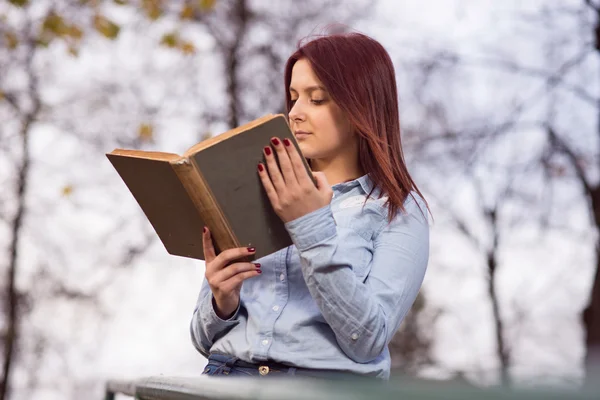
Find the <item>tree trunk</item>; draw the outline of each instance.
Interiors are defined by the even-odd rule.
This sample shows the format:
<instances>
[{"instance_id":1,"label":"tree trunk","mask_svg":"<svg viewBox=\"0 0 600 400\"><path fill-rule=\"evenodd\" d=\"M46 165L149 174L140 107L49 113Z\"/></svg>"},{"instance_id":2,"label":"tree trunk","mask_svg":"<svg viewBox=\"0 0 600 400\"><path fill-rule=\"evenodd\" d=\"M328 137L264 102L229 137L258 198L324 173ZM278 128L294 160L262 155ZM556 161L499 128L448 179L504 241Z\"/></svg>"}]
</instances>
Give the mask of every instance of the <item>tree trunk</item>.
<instances>
[{"instance_id":1,"label":"tree trunk","mask_svg":"<svg viewBox=\"0 0 600 400\"><path fill-rule=\"evenodd\" d=\"M36 121L41 109L41 102L38 90L38 80L33 70L33 63L36 52L36 45L32 40L25 61L25 69L29 79L28 94L32 104L28 112L20 108L19 102L15 100L12 104L16 112L23 116L19 134L21 149L21 162L18 169L17 176L15 197L17 205L17 209L10 225L11 229L6 286L6 292L4 298L4 302L7 318L7 327L4 339L2 375L2 379L0 383L0 400L7 400L10 389L10 379L13 363L17 353L20 332L19 327L20 296L16 286L16 279L18 270L19 248L23 229L23 223L26 211L26 198L29 179L30 161L29 143L32 124Z\"/></svg>"},{"instance_id":2,"label":"tree trunk","mask_svg":"<svg viewBox=\"0 0 600 400\"><path fill-rule=\"evenodd\" d=\"M500 381L502 386L508 386L510 383L510 379L508 371L509 365L509 358L503 334L504 328L502 318L500 314L496 283L496 275L497 265L495 247L493 251L489 253L487 261L489 273L488 292L492 306L494 322L494 328L496 340L496 351L500 365Z\"/></svg>"},{"instance_id":3,"label":"tree trunk","mask_svg":"<svg viewBox=\"0 0 600 400\"><path fill-rule=\"evenodd\" d=\"M590 383L596 383L595 380L600 372L600 238L598 236L595 248L595 272L593 280L592 287L588 303L582 314L582 318L586 335L585 343L586 347L585 364L587 377L586 381ZM600 233L600 187L596 187L591 194L592 209L596 226L596 231Z\"/></svg>"},{"instance_id":4,"label":"tree trunk","mask_svg":"<svg viewBox=\"0 0 600 400\"><path fill-rule=\"evenodd\" d=\"M29 129L34 118L33 115L29 115L24 122L21 132L22 161L18 173L18 177L16 185L17 210L11 224L11 241L9 251L9 263L7 277L7 290L5 298L5 303L7 319L7 329L4 341L3 368L2 380L0 384L0 400L4 400L8 398L10 376L18 342L19 334L19 322L18 315L19 303L19 298L16 287L16 279L19 243L21 236L23 223L23 219L25 212L25 199L28 180L30 162L29 147L28 143Z\"/></svg>"},{"instance_id":5,"label":"tree trunk","mask_svg":"<svg viewBox=\"0 0 600 400\"><path fill-rule=\"evenodd\" d=\"M592 384L596 384L595 380L600 374L600 185L592 188L588 186L589 192L589 196L597 234L595 249L595 271L593 279L592 287L588 303L582 314L582 318L586 335L586 351L585 358L586 382ZM595 11L596 17L596 21L594 29L595 49L597 57L600 57L600 7L593 6L590 0L585 1ZM600 99L597 102L597 134L600 138Z\"/></svg>"},{"instance_id":6,"label":"tree trunk","mask_svg":"<svg viewBox=\"0 0 600 400\"><path fill-rule=\"evenodd\" d=\"M225 63L227 86L227 97L229 105L229 116L228 121L230 130L240 125L240 112L239 108L240 102L240 97L238 80L239 50L243 44L242 42L245 37L250 14L246 0L238 0L235 5L234 9L237 27L237 33L234 42L227 48L223 50L226 58Z\"/></svg>"}]
</instances>

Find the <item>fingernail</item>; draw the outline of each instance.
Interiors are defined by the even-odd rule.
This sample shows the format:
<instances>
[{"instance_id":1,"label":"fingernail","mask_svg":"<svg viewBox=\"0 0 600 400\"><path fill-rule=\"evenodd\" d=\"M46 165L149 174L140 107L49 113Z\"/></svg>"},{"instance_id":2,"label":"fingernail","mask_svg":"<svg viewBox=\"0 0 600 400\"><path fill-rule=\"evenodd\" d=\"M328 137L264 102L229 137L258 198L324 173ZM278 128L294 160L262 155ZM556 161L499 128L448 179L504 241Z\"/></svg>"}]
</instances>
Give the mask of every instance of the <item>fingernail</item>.
<instances>
[{"instance_id":1,"label":"fingernail","mask_svg":"<svg viewBox=\"0 0 600 400\"><path fill-rule=\"evenodd\" d=\"M250 252L255 252L255 248L253 247L247 247L247 250Z\"/></svg>"},{"instance_id":2,"label":"fingernail","mask_svg":"<svg viewBox=\"0 0 600 400\"><path fill-rule=\"evenodd\" d=\"M277 138L273 138L272 140L271 138L271 142L275 145L279 145L279 140Z\"/></svg>"},{"instance_id":3,"label":"fingernail","mask_svg":"<svg viewBox=\"0 0 600 400\"><path fill-rule=\"evenodd\" d=\"M260 269L256 269L256 273L257 271L260 275L262 272Z\"/></svg>"},{"instance_id":4,"label":"fingernail","mask_svg":"<svg viewBox=\"0 0 600 400\"><path fill-rule=\"evenodd\" d=\"M291 141L290 143L289 138L288 140L287 138L283 140L283 143L286 144L284 145L289 147L291 145Z\"/></svg>"},{"instance_id":5,"label":"fingernail","mask_svg":"<svg viewBox=\"0 0 600 400\"><path fill-rule=\"evenodd\" d=\"M267 147L264 148L264 150L267 155L271 155L271 148L267 146Z\"/></svg>"},{"instance_id":6,"label":"fingernail","mask_svg":"<svg viewBox=\"0 0 600 400\"><path fill-rule=\"evenodd\" d=\"M259 263L255 263L253 264L257 267L255 268L260 268L261 266L261 264Z\"/></svg>"},{"instance_id":7,"label":"fingernail","mask_svg":"<svg viewBox=\"0 0 600 400\"><path fill-rule=\"evenodd\" d=\"M203 228L203 232L206 233L207 232L207 228L205 225Z\"/></svg>"},{"instance_id":8,"label":"fingernail","mask_svg":"<svg viewBox=\"0 0 600 400\"><path fill-rule=\"evenodd\" d=\"M262 164L258 164L258 169L261 173L264 169L264 168Z\"/></svg>"}]
</instances>

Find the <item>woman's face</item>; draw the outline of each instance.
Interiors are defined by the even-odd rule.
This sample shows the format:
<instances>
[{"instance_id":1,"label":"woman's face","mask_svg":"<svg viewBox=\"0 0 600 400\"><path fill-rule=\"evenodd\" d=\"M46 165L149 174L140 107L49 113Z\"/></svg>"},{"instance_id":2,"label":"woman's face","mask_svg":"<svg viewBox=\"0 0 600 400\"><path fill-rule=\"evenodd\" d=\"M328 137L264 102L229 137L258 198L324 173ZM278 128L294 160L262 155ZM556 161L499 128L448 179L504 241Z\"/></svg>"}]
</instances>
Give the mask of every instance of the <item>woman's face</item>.
<instances>
[{"instance_id":1,"label":"woman's face","mask_svg":"<svg viewBox=\"0 0 600 400\"><path fill-rule=\"evenodd\" d=\"M310 159L316 159L331 160L341 155L348 155L350 151L356 153L356 137L353 133L351 125L340 108L332 99L323 85L316 77L309 62L305 59L300 59L293 65L291 80L289 89L292 102L292 107L289 113L290 126L295 135L304 156Z\"/></svg>"}]
</instances>

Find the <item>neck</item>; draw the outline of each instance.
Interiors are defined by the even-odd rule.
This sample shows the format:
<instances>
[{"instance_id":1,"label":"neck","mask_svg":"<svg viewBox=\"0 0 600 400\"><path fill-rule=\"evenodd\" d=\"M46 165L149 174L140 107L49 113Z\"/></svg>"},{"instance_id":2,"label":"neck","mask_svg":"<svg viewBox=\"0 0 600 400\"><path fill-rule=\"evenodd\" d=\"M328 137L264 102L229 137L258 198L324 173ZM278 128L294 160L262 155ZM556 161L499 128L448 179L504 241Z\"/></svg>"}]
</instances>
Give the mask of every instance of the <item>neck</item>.
<instances>
[{"instance_id":1,"label":"neck","mask_svg":"<svg viewBox=\"0 0 600 400\"><path fill-rule=\"evenodd\" d=\"M319 171L324 173L328 181L331 186L340 183L355 179L365 174L360 167L358 162L350 163L342 159L338 158L329 160L325 159L311 159L311 169L315 171Z\"/></svg>"}]
</instances>

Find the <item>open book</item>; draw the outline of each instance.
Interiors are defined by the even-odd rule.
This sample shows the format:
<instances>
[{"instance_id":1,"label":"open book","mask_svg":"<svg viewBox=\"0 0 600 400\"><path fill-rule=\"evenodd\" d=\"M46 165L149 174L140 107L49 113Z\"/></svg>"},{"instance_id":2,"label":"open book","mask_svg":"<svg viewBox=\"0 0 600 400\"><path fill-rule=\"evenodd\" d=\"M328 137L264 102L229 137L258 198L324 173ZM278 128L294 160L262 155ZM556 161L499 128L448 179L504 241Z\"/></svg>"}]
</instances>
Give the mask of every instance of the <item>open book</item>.
<instances>
[{"instance_id":1,"label":"open book","mask_svg":"<svg viewBox=\"0 0 600 400\"><path fill-rule=\"evenodd\" d=\"M264 162L263 147L268 146L272 137L287 138L300 150L284 116L280 114L263 117L194 145L181 156L170 153L117 149L106 155L137 201L167 250L170 254L204 260L202 240L202 231L205 224L210 230L217 253L230 248L251 246L256 248L256 252L248 261L264 256L291 245L292 241L283 224L272 208L257 171L258 162ZM303 158L308 174L312 177L308 163Z\"/></svg>"}]
</instances>

